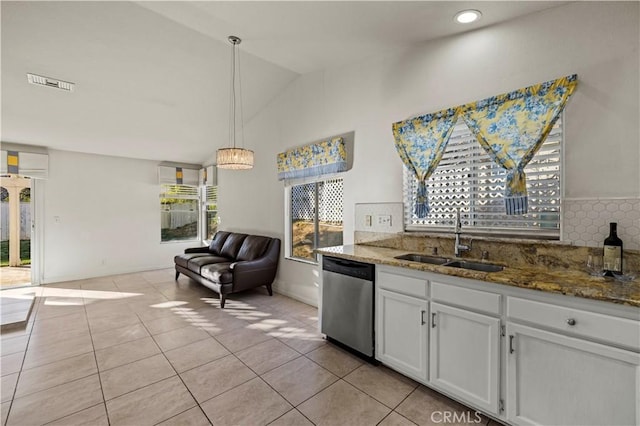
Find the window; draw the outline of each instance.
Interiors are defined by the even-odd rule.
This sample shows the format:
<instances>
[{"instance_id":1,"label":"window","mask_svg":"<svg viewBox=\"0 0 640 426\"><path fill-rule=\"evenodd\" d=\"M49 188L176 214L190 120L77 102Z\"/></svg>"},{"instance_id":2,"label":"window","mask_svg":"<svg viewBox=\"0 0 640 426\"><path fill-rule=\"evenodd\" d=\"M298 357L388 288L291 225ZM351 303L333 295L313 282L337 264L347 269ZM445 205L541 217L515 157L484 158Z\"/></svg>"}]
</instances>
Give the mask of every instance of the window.
<instances>
[{"instance_id":1,"label":"window","mask_svg":"<svg viewBox=\"0 0 640 426\"><path fill-rule=\"evenodd\" d=\"M435 230L450 231L454 225L456 208L461 208L463 226L467 227L467 232L518 235L559 239L561 187L561 151L563 135L562 116L556 123L540 149L525 169L529 204L529 214L509 217L504 212L503 194L506 171L492 161L479 144L464 122L460 119L455 127L443 157L436 170L427 182L431 211L427 218L419 219L412 213L417 187L417 180L404 168L404 179L405 229L410 230L431 231Z\"/></svg>"},{"instance_id":2,"label":"window","mask_svg":"<svg viewBox=\"0 0 640 426\"><path fill-rule=\"evenodd\" d=\"M312 250L318 248L342 245L343 241L343 180L339 178L316 182L294 185L288 188L288 213L289 243L287 249L288 257L316 262L316 257Z\"/></svg>"},{"instance_id":3,"label":"window","mask_svg":"<svg viewBox=\"0 0 640 426\"><path fill-rule=\"evenodd\" d=\"M198 227L199 205L198 187L189 185L162 184L160 197L161 205L161 242L192 240L198 240Z\"/></svg>"},{"instance_id":4,"label":"window","mask_svg":"<svg viewBox=\"0 0 640 426\"><path fill-rule=\"evenodd\" d=\"M212 240L215 233L216 233L218 224L217 207L217 186L202 186L203 212L203 224L204 222L203 233L204 231L203 240Z\"/></svg>"}]
</instances>

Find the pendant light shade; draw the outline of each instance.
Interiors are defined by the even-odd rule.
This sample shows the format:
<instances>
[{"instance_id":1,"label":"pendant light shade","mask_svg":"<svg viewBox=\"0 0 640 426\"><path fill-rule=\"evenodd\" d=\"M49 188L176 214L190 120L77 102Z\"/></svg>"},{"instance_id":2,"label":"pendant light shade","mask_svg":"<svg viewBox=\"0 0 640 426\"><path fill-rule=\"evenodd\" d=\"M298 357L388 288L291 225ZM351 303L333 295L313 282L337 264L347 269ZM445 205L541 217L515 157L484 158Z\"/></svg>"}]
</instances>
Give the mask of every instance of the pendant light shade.
<instances>
[{"instance_id":1,"label":"pendant light shade","mask_svg":"<svg viewBox=\"0 0 640 426\"><path fill-rule=\"evenodd\" d=\"M231 147L218 149L216 156L217 167L223 169L237 170L250 169L254 166L254 155L253 151L240 147L236 147L236 105L239 104L240 110L240 123L243 128L242 100L240 73L240 61L236 54L237 46L241 43L241 39L235 36L229 36L228 39L232 46L231 88L230 99L230 120L229 124L230 140ZM239 102L236 101L236 64L237 62L238 73L237 77L239 90ZM244 131L240 133L244 138Z\"/></svg>"},{"instance_id":2,"label":"pendant light shade","mask_svg":"<svg viewBox=\"0 0 640 426\"><path fill-rule=\"evenodd\" d=\"M223 148L217 150L217 167L221 168L234 170L251 169L254 163L254 153L250 150L242 148Z\"/></svg>"}]
</instances>

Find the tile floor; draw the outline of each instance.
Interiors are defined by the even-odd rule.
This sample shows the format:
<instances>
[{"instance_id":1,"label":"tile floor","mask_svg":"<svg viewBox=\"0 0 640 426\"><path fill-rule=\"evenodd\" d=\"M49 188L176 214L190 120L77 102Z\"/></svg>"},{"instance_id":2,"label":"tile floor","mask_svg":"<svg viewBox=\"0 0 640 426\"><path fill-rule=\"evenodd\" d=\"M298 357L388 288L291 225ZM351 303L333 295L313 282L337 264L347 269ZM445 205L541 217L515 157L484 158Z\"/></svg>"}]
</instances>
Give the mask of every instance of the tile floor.
<instances>
[{"instance_id":1,"label":"tile floor","mask_svg":"<svg viewBox=\"0 0 640 426\"><path fill-rule=\"evenodd\" d=\"M172 269L71 282L37 288L36 304L26 328L1 333L1 425L156 425L385 425L437 424L441 417L432 418L431 413L438 411L469 412L472 422L474 412L384 367L370 365L324 341L317 331L317 312L315 308L277 294L270 298L262 289L233 295L221 311L216 294L184 277L175 282ZM481 424L490 424L489 419L482 418Z\"/></svg>"}]
</instances>

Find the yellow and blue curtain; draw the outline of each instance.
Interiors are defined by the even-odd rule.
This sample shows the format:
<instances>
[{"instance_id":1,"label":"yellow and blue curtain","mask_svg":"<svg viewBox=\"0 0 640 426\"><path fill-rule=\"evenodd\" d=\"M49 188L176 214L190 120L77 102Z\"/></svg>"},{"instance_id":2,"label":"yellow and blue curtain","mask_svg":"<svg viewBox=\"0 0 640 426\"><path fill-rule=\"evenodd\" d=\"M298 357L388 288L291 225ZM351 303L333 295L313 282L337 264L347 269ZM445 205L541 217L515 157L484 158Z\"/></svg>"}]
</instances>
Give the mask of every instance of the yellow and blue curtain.
<instances>
[{"instance_id":1,"label":"yellow and blue curtain","mask_svg":"<svg viewBox=\"0 0 640 426\"><path fill-rule=\"evenodd\" d=\"M577 85L577 74L564 77L472 103L461 107L460 114L483 148L493 160L507 171L504 200L507 215L527 214L528 210L528 201L524 169L542 145Z\"/></svg>"},{"instance_id":2,"label":"yellow and blue curtain","mask_svg":"<svg viewBox=\"0 0 640 426\"><path fill-rule=\"evenodd\" d=\"M453 108L434 113L423 115L393 124L393 132L395 139L395 147L401 159L407 168L414 174L418 181L416 201L414 208L414 214L419 218L426 218L430 211L426 181L436 169L443 155L458 117L459 109Z\"/></svg>"},{"instance_id":3,"label":"yellow and blue curtain","mask_svg":"<svg viewBox=\"0 0 640 426\"><path fill-rule=\"evenodd\" d=\"M340 137L288 150L277 155L278 180L312 177L342 172L347 170L347 155L344 140Z\"/></svg>"}]
</instances>

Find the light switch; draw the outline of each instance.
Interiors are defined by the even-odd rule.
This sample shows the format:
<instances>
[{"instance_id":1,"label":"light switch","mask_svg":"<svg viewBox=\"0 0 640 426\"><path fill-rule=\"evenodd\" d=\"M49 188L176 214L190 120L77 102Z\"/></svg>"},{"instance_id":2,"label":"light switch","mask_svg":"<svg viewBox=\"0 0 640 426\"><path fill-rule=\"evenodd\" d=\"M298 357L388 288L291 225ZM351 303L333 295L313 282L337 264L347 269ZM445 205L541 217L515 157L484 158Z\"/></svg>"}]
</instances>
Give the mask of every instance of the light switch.
<instances>
[{"instance_id":1,"label":"light switch","mask_svg":"<svg viewBox=\"0 0 640 426\"><path fill-rule=\"evenodd\" d=\"M368 227L372 227L373 223L372 222L372 215L365 215L364 225Z\"/></svg>"}]
</instances>

